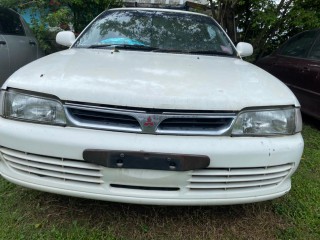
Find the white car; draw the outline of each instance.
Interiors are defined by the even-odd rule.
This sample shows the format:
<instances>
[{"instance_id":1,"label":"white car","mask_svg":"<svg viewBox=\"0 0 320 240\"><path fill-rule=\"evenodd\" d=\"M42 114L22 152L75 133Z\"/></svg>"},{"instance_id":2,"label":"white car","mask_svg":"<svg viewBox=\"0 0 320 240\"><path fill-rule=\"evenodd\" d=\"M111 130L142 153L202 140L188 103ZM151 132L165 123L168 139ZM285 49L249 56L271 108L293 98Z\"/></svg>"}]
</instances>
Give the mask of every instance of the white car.
<instances>
[{"instance_id":1,"label":"white car","mask_svg":"<svg viewBox=\"0 0 320 240\"><path fill-rule=\"evenodd\" d=\"M128 203L166 205L220 205L256 202L277 198L287 193L291 187L291 177L298 167L304 145L301 133L302 126L299 102L289 89L281 82L263 70L240 59L252 53L252 45L242 42L235 47L220 26L210 17L196 13L172 10L133 8L106 10L94 20L75 40L72 32L62 32L57 35L57 43L71 46L69 50L59 52L40 59L24 67L12 75L1 88L0 143L0 174L9 181L32 189L78 197Z\"/></svg>"}]
</instances>

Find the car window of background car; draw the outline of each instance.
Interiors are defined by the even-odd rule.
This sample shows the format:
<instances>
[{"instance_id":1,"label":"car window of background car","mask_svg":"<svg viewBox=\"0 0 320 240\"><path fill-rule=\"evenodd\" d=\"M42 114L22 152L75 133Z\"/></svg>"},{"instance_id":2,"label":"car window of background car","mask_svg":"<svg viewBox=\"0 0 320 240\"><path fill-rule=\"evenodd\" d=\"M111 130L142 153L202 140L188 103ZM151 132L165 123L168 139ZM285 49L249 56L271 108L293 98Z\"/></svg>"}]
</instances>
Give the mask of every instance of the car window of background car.
<instances>
[{"instance_id":1,"label":"car window of background car","mask_svg":"<svg viewBox=\"0 0 320 240\"><path fill-rule=\"evenodd\" d=\"M1 28L0 26L1 34L8 35L13 35L24 36L25 34L23 26L20 20L20 19L19 15L10 10L6 9L0 8L0 20Z\"/></svg>"},{"instance_id":2,"label":"car window of background car","mask_svg":"<svg viewBox=\"0 0 320 240\"><path fill-rule=\"evenodd\" d=\"M316 42L310 52L309 57L309 58L314 59L320 60L320 36L319 36Z\"/></svg>"},{"instance_id":3,"label":"car window of background car","mask_svg":"<svg viewBox=\"0 0 320 240\"><path fill-rule=\"evenodd\" d=\"M284 47L282 49L280 54L283 55L296 57L300 57L302 58L307 57L308 52L312 45L315 40L317 33L316 31L309 31L300 34L288 41Z\"/></svg>"}]
</instances>

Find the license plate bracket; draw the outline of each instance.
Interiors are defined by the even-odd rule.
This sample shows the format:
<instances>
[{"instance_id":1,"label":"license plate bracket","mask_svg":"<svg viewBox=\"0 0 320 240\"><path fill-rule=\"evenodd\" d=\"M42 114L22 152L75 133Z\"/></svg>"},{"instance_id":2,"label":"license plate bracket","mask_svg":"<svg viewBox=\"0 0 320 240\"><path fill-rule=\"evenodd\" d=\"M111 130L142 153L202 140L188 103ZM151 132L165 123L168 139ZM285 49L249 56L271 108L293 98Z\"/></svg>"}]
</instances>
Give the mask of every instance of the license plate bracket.
<instances>
[{"instance_id":1,"label":"license plate bracket","mask_svg":"<svg viewBox=\"0 0 320 240\"><path fill-rule=\"evenodd\" d=\"M142 169L158 170L173 171L186 171L205 168L209 166L210 160L208 156L200 155L195 155L160 153L143 152L125 151L102 150L98 149L86 149L83 153L83 159L87 162L92 163L110 168Z\"/></svg>"}]
</instances>

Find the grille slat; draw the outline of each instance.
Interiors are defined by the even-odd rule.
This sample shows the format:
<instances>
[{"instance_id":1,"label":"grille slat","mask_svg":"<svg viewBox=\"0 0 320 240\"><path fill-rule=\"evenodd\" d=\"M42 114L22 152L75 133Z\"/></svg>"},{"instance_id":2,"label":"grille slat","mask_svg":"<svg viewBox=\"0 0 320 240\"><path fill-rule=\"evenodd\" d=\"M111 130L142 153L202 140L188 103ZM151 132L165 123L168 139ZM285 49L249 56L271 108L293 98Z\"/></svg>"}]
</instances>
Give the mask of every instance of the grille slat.
<instances>
[{"instance_id":1,"label":"grille slat","mask_svg":"<svg viewBox=\"0 0 320 240\"><path fill-rule=\"evenodd\" d=\"M48 179L53 179L63 181L71 181L75 183L90 184L99 184L99 185L103 183L102 174L100 171L100 167L80 160L63 159L61 158L49 157L32 154L29 154L14 150L5 148L0 148L0 151L4 160L5 160L10 167L22 173L40 177Z\"/></svg>"},{"instance_id":2,"label":"grille slat","mask_svg":"<svg viewBox=\"0 0 320 240\"><path fill-rule=\"evenodd\" d=\"M261 181L250 181L246 182L220 183L192 183L194 184L187 186L190 188L212 189L236 188L253 187L268 185L279 183L283 178L281 177L282 178L278 178Z\"/></svg>"},{"instance_id":3,"label":"grille slat","mask_svg":"<svg viewBox=\"0 0 320 240\"><path fill-rule=\"evenodd\" d=\"M247 175L268 174L281 172L290 170L293 166L291 164L287 164L285 165L275 166L256 168L232 168L218 169L220 168L214 169L215 168L210 169L210 168L202 170L195 170L192 174L192 175L196 176L230 176Z\"/></svg>"},{"instance_id":4,"label":"grille slat","mask_svg":"<svg viewBox=\"0 0 320 240\"><path fill-rule=\"evenodd\" d=\"M70 114L74 117L79 121L84 121L93 123L109 125L114 126L122 125L127 126L130 128L135 127L135 128L139 128L140 126L139 122L134 118L133 117L121 114L116 114L104 112L74 109L70 109Z\"/></svg>"},{"instance_id":5,"label":"grille slat","mask_svg":"<svg viewBox=\"0 0 320 240\"><path fill-rule=\"evenodd\" d=\"M133 119L123 118L115 116L101 116L97 115L81 114L75 114L73 115L79 117L77 118L82 118L91 121L96 121L111 122L115 122L125 124L128 122L128 124L135 124L136 120Z\"/></svg>"},{"instance_id":6,"label":"grille slat","mask_svg":"<svg viewBox=\"0 0 320 240\"><path fill-rule=\"evenodd\" d=\"M68 159L64 160L59 158L44 157L44 156L29 154L5 148L0 148L0 151L4 154L8 156L13 156L13 157L35 162L43 163L60 166L63 167L70 167L82 169L96 170L100 170L99 166L84 162L85 161L72 160ZM80 162L81 164L78 163Z\"/></svg>"},{"instance_id":7,"label":"grille slat","mask_svg":"<svg viewBox=\"0 0 320 240\"><path fill-rule=\"evenodd\" d=\"M172 118L170 119L166 119L160 123L159 127L158 128L162 131L169 130L173 130L180 131L178 130L189 131L199 130L208 131L213 131L226 126L229 126L233 120L233 118L224 119L218 118L186 118L182 118L178 119L176 118Z\"/></svg>"},{"instance_id":8,"label":"grille slat","mask_svg":"<svg viewBox=\"0 0 320 240\"><path fill-rule=\"evenodd\" d=\"M192 179L192 182L196 183L199 182L204 182L202 183L211 182L227 182L225 183L252 181L266 180L275 178L280 177L285 177L289 172L290 171L287 171L278 173L275 174L259 175L245 176L247 175L227 177L225 176L215 177L217 176L212 177L202 176L198 176L194 175Z\"/></svg>"},{"instance_id":9,"label":"grille slat","mask_svg":"<svg viewBox=\"0 0 320 240\"><path fill-rule=\"evenodd\" d=\"M100 172L96 171L89 170L85 170L78 168L60 167L52 165L40 163L38 162L26 161L22 159L12 157L5 155L3 155L4 159L5 159L10 162L12 162L18 164L22 166L31 167L39 169L48 170L56 172L58 172L66 174L72 174L77 175L98 177L102 177L102 175Z\"/></svg>"},{"instance_id":10,"label":"grille slat","mask_svg":"<svg viewBox=\"0 0 320 240\"><path fill-rule=\"evenodd\" d=\"M289 163L284 165L249 168L209 168L201 170L195 170L191 173L191 177L188 181L189 183L187 187L191 190L223 190L228 191L238 189L245 189L247 190L259 188L264 188L274 186L281 183L289 174L294 164Z\"/></svg>"},{"instance_id":11,"label":"grille slat","mask_svg":"<svg viewBox=\"0 0 320 240\"><path fill-rule=\"evenodd\" d=\"M9 164L14 168L19 170L40 176L45 177L52 177L65 180L71 180L81 182L93 183L97 183L98 184L103 183L103 181L96 178L85 176L80 176L69 174L65 174L57 172L50 171L34 168L29 166L27 167L11 162Z\"/></svg>"}]
</instances>

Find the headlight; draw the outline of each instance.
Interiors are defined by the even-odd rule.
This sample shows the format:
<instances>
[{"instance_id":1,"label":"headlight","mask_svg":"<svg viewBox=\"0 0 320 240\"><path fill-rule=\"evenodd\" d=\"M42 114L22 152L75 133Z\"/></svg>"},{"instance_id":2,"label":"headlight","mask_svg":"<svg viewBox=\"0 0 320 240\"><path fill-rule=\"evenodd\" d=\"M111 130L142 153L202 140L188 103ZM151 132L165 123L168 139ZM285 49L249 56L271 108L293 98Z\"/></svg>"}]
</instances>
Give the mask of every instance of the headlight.
<instances>
[{"instance_id":1,"label":"headlight","mask_svg":"<svg viewBox=\"0 0 320 240\"><path fill-rule=\"evenodd\" d=\"M296 133L301 131L302 127L301 113L299 108L286 108L282 109L261 110L255 111L246 111L239 114L233 127L232 135L238 135L242 136L249 135L263 136L272 135L288 135Z\"/></svg>"},{"instance_id":2,"label":"headlight","mask_svg":"<svg viewBox=\"0 0 320 240\"><path fill-rule=\"evenodd\" d=\"M37 122L42 123L58 125L66 125L66 119L63 106L60 101L44 97L26 94L20 92L10 91L5 93L3 99L3 117L25 121Z\"/></svg>"}]
</instances>

